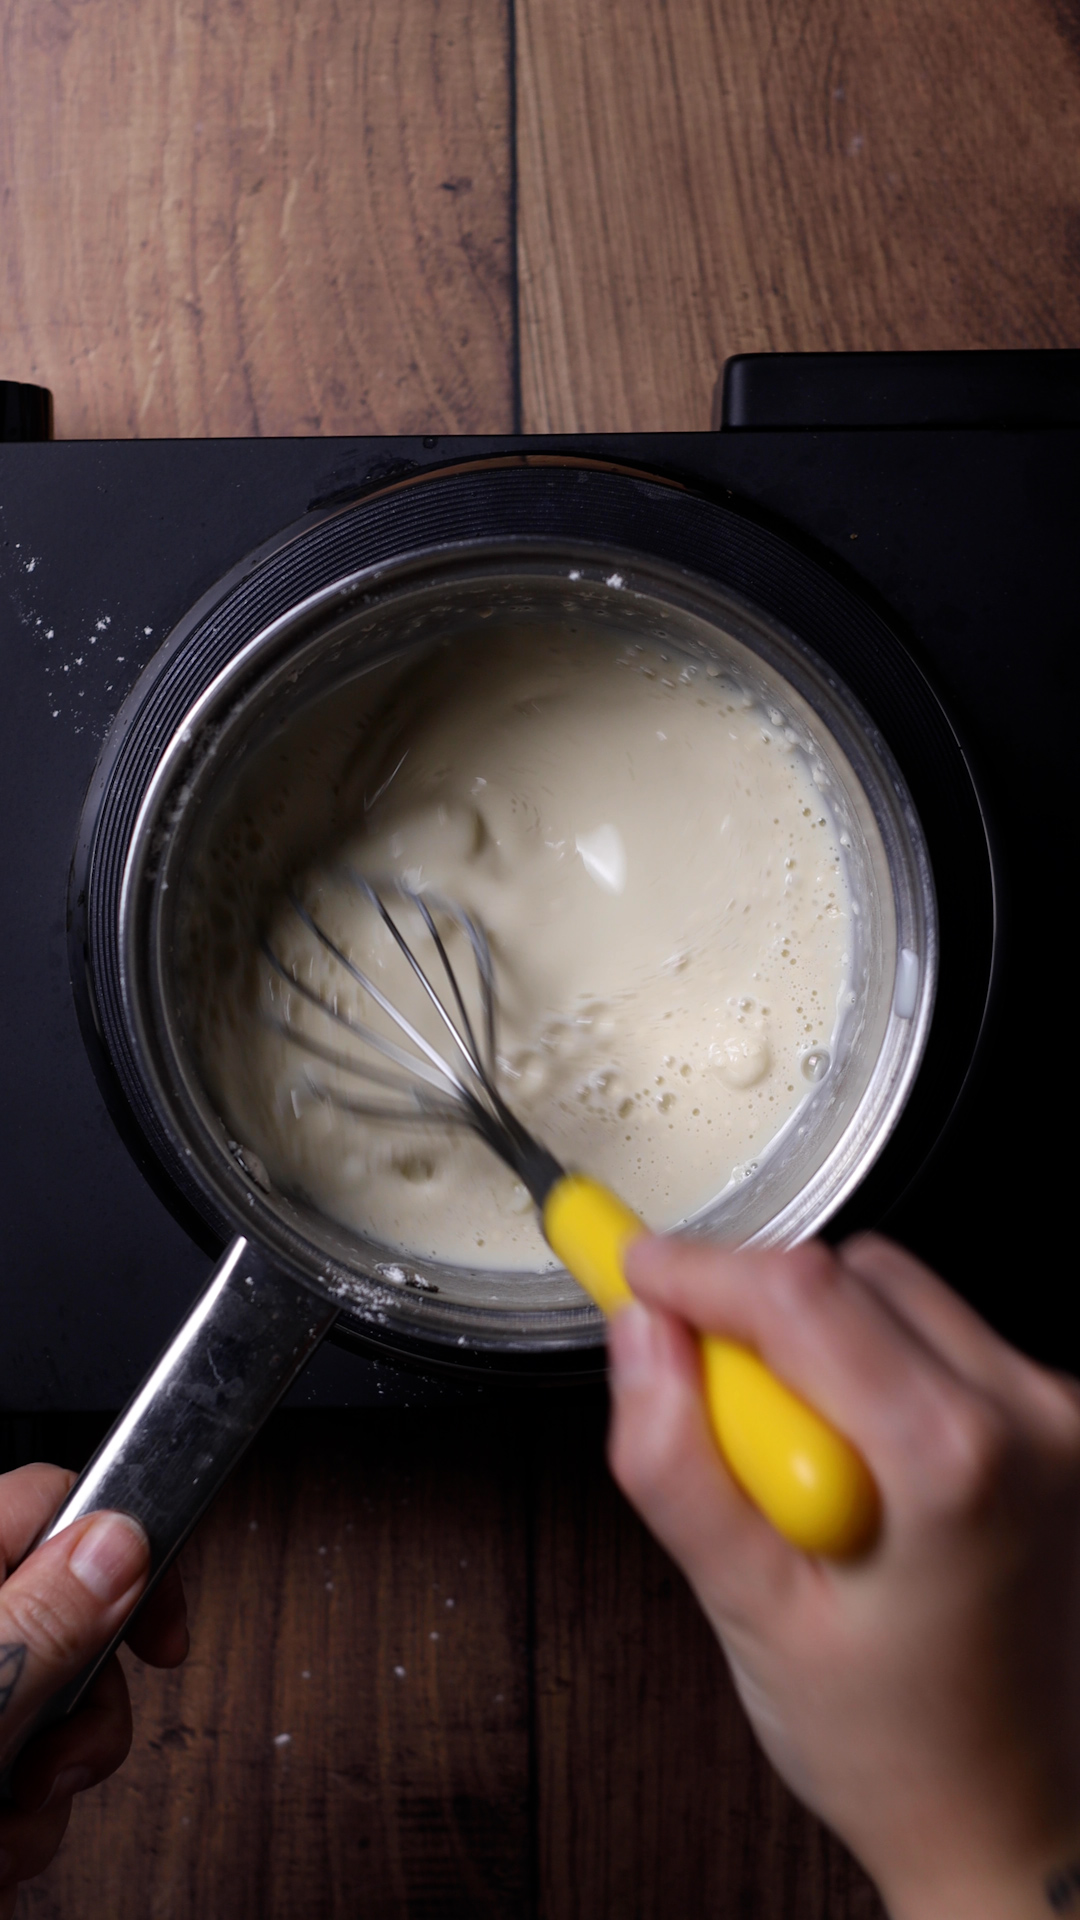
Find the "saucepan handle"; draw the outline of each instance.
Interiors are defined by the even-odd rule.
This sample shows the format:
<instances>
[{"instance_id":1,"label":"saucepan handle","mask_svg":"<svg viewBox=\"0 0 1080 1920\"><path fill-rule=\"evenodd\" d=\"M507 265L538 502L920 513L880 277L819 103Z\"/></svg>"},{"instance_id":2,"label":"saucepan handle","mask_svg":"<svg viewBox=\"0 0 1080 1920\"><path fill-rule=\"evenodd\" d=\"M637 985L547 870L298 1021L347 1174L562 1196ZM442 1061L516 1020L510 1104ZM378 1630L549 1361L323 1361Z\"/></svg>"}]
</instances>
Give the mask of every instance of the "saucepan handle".
<instances>
[{"instance_id":1,"label":"saucepan handle","mask_svg":"<svg viewBox=\"0 0 1080 1920\"><path fill-rule=\"evenodd\" d=\"M271 1411L334 1322L338 1309L331 1300L285 1275L250 1241L238 1237L228 1248L194 1306L74 1486L41 1540L52 1538L85 1513L115 1509L137 1518L149 1537L151 1555L150 1592ZM69 1713L122 1637L128 1623L84 1671L49 1702L26 1738Z\"/></svg>"}]
</instances>

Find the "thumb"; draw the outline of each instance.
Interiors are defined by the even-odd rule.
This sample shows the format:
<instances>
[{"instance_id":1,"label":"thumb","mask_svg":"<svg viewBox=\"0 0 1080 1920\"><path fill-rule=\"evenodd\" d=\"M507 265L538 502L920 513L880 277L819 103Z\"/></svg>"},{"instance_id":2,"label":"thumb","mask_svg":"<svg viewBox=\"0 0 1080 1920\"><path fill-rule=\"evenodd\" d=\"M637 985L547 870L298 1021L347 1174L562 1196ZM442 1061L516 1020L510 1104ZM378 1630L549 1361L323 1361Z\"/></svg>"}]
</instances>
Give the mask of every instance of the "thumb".
<instances>
[{"instance_id":1,"label":"thumb","mask_svg":"<svg viewBox=\"0 0 1080 1920\"><path fill-rule=\"evenodd\" d=\"M34 1551L0 1589L0 1764L12 1756L47 1700L76 1676L113 1637L140 1596L149 1570L149 1546L143 1529L126 1514L99 1513L83 1517Z\"/></svg>"}]
</instances>

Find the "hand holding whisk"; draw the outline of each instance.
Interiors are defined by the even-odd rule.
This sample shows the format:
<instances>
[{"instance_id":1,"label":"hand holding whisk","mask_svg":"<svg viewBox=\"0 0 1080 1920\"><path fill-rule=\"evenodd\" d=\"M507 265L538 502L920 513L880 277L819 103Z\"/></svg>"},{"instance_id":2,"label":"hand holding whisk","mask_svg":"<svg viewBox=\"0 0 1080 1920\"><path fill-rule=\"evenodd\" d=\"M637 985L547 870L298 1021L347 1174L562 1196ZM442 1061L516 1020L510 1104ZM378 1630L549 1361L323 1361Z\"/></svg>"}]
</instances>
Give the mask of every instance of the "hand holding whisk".
<instances>
[{"instance_id":1,"label":"hand holding whisk","mask_svg":"<svg viewBox=\"0 0 1080 1920\"><path fill-rule=\"evenodd\" d=\"M351 1114L389 1124L425 1123L470 1128L509 1166L533 1197L550 1247L605 1314L612 1316L632 1299L622 1267L627 1247L648 1229L614 1193L582 1173L567 1170L519 1123L497 1086L496 995L492 955L484 931L461 907L435 894L350 872L346 878L377 917L401 963L400 989L392 995L355 963L301 898L290 894L290 907L320 950L360 991L357 1011L297 972L267 939L262 952L289 995L275 1022L280 1032L331 1073L308 1072L309 1091ZM782 1534L807 1551L839 1557L859 1551L871 1537L879 1517L876 1488L863 1462L847 1441L779 1380L745 1347L711 1334L701 1340L706 1395L716 1441L733 1476ZM450 939L464 948L470 973L463 981L447 950ZM293 994L303 1012L300 1022L289 1017Z\"/></svg>"}]
</instances>

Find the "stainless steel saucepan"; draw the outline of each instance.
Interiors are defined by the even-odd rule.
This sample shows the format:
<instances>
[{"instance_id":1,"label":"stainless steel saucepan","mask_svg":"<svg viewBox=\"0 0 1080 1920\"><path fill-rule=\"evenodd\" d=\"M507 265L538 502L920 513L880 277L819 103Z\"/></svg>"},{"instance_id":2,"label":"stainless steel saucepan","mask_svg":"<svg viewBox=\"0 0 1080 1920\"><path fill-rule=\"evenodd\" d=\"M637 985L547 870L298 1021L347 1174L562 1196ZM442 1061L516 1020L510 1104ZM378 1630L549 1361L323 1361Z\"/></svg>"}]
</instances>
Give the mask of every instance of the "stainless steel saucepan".
<instances>
[{"instance_id":1,"label":"stainless steel saucepan","mask_svg":"<svg viewBox=\"0 0 1080 1920\"><path fill-rule=\"evenodd\" d=\"M345 690L373 698L491 616L540 631L554 620L624 640L645 637L677 657L720 668L765 705L807 763L843 846L854 906L851 1005L842 1020L830 1069L754 1172L726 1188L687 1230L757 1244L792 1243L812 1233L840 1206L881 1151L916 1077L931 1018L936 970L936 914L930 866L919 823L899 769L857 701L794 634L710 581L626 551L505 543L430 550L335 581L256 630L191 698L166 737L129 777L140 785L122 847L90 848L89 860L122 859L122 877L110 927L115 967L90 969L99 1026L122 1061L126 1094L159 1158L229 1245L202 1294L57 1514L50 1535L91 1509L118 1508L138 1518L149 1535L153 1582L162 1572L271 1410L340 1314L371 1344L435 1364L486 1363L539 1371L601 1363L602 1321L566 1273L504 1274L412 1260L349 1232L268 1184L259 1164L242 1155L204 1087L191 1042L177 947L192 871L228 818L248 771ZM52 1719L72 1706L90 1680L88 1671L50 1709Z\"/></svg>"}]
</instances>

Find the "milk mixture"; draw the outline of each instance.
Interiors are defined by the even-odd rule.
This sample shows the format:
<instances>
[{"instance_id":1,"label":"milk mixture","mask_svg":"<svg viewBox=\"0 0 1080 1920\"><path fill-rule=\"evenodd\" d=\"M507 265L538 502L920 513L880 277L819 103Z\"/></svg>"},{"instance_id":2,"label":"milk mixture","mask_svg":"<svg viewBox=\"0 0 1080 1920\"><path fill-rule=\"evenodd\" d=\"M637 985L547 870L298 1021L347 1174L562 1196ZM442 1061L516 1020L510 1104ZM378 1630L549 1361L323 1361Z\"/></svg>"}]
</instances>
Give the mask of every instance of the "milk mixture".
<instances>
[{"instance_id":1,"label":"milk mixture","mask_svg":"<svg viewBox=\"0 0 1080 1920\"><path fill-rule=\"evenodd\" d=\"M501 1089L510 1107L561 1162L604 1179L657 1228L683 1221L752 1168L828 1066L840 1001L848 986L850 905L835 831L802 754L772 718L715 669L597 635L587 639L558 628L458 642L418 665L352 737L344 719L332 751L315 736L303 751L323 782L289 771L251 800L234 837L232 881L190 935L197 1046L207 1080L251 1167L347 1226L400 1252L475 1267L541 1270L553 1264L525 1189L477 1138L442 1126L377 1123L342 1112L318 1090L341 1079L279 1030L282 1019L313 1035L318 1029L257 946L262 932L291 972L363 1019L371 1006L313 938L280 890L257 907L262 925L248 924L234 862L263 850L286 815L295 846L305 804L313 827L292 886L344 951L393 995L406 985L403 965L343 870L393 876L456 901L486 929L496 964ZM332 842L322 845L313 824L332 774L335 798Z\"/></svg>"}]
</instances>

